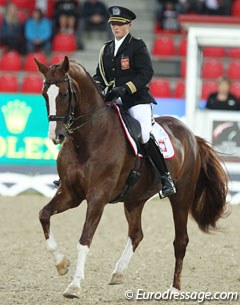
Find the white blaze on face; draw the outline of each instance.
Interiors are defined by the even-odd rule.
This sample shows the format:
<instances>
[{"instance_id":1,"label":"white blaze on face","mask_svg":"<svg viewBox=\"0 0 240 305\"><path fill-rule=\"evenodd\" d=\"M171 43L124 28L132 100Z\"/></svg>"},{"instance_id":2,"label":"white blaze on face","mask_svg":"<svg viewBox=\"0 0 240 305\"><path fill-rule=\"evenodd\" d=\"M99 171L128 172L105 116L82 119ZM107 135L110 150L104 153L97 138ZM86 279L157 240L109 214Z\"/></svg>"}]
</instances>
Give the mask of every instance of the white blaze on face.
<instances>
[{"instance_id":1,"label":"white blaze on face","mask_svg":"<svg viewBox=\"0 0 240 305\"><path fill-rule=\"evenodd\" d=\"M49 103L49 115L56 115L56 98L59 92L59 88L55 85L53 84L48 88L47 92ZM56 121L50 121L49 124L49 131L48 135L50 139L54 140L55 139Z\"/></svg>"}]
</instances>

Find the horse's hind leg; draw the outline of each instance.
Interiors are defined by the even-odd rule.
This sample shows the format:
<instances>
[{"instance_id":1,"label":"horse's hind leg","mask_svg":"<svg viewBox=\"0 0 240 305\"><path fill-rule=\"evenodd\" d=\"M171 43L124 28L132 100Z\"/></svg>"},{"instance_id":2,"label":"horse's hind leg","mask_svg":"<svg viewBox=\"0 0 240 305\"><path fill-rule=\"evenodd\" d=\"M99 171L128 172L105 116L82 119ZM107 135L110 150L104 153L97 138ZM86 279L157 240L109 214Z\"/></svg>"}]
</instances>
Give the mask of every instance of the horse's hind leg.
<instances>
[{"instance_id":1,"label":"horse's hind leg","mask_svg":"<svg viewBox=\"0 0 240 305\"><path fill-rule=\"evenodd\" d=\"M54 261L56 267L59 274L63 275L67 273L70 262L59 250L56 242L50 229L50 217L54 214L60 213L79 205L83 199L78 197L78 201L74 200L69 194L61 189L61 193L59 190L48 204L39 212L39 219L41 223L47 244L48 251L52 254Z\"/></svg>"},{"instance_id":2,"label":"horse's hind leg","mask_svg":"<svg viewBox=\"0 0 240 305\"><path fill-rule=\"evenodd\" d=\"M170 199L172 207L173 215L175 230L175 238L173 244L174 244L175 260L175 267L172 287L171 289L174 293L174 288L180 291L181 287L181 275L186 248L189 240L187 230L188 213L189 211L190 205L193 199L191 194L187 195L186 196L186 192L180 192L185 195L177 198L175 197Z\"/></svg>"},{"instance_id":3,"label":"horse's hind leg","mask_svg":"<svg viewBox=\"0 0 240 305\"><path fill-rule=\"evenodd\" d=\"M142 211L145 201L143 202L139 202L133 204L129 202L125 202L124 206L125 213L128 223L129 228L128 231L128 239L127 244L120 258L116 264L115 268L112 274L109 284L114 285L123 283L123 272L127 267L133 255L133 254L143 237L141 222L141 217Z\"/></svg>"}]
</instances>

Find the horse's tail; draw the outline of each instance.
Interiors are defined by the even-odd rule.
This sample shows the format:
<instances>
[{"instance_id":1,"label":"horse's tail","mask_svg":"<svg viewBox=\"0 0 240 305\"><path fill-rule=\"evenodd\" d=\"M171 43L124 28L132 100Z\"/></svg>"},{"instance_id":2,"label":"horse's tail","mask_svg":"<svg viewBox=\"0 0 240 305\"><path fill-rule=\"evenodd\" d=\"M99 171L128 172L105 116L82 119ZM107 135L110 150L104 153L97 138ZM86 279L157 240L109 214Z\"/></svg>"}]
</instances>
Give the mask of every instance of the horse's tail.
<instances>
[{"instance_id":1,"label":"horse's tail","mask_svg":"<svg viewBox=\"0 0 240 305\"><path fill-rule=\"evenodd\" d=\"M191 213L193 217L197 222L200 229L205 232L209 232L210 228L217 228L216 224L219 218L223 216L225 211L226 205L226 198L228 190L228 176L223 168L217 155L213 148L203 139L197 136L195 136L198 144L201 161L201 167L200 172L196 186L195 197L191 207Z\"/></svg>"}]
</instances>

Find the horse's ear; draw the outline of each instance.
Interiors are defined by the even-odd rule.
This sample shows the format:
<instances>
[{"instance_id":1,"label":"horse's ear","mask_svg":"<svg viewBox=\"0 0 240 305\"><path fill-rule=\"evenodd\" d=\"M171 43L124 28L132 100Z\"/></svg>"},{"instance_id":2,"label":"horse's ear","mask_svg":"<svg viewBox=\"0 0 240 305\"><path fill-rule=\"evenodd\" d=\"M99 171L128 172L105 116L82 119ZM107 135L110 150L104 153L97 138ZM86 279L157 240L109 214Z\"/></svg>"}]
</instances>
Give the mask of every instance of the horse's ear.
<instances>
[{"instance_id":1,"label":"horse's ear","mask_svg":"<svg viewBox=\"0 0 240 305\"><path fill-rule=\"evenodd\" d=\"M46 75L47 71L48 72L49 69L50 68L45 65L41 63L35 58L34 59L34 60L37 66L39 71L44 75Z\"/></svg>"},{"instance_id":2,"label":"horse's ear","mask_svg":"<svg viewBox=\"0 0 240 305\"><path fill-rule=\"evenodd\" d=\"M69 69L69 60L68 56L65 56L63 62L62 63L62 67L61 68L65 71L63 72L67 73Z\"/></svg>"}]
</instances>

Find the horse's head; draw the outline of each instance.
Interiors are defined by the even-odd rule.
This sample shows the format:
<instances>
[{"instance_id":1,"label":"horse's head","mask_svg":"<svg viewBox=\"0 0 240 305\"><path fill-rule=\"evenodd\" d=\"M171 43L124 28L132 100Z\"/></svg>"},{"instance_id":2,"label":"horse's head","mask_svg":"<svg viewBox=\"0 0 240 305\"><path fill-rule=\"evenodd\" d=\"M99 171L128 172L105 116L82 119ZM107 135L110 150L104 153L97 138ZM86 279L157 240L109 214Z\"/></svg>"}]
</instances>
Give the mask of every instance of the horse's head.
<instances>
[{"instance_id":1,"label":"horse's head","mask_svg":"<svg viewBox=\"0 0 240 305\"><path fill-rule=\"evenodd\" d=\"M62 143L65 137L66 132L64 127L64 123L68 123L71 118L72 106L73 93L71 81L67 73L69 70L69 60L66 55L62 63L57 65L53 65L49 67L44 64L40 63L37 59L34 59L39 71L43 74L44 78L44 85L42 90L42 94L45 98L48 115L49 123L49 137L56 144Z\"/></svg>"}]
</instances>

